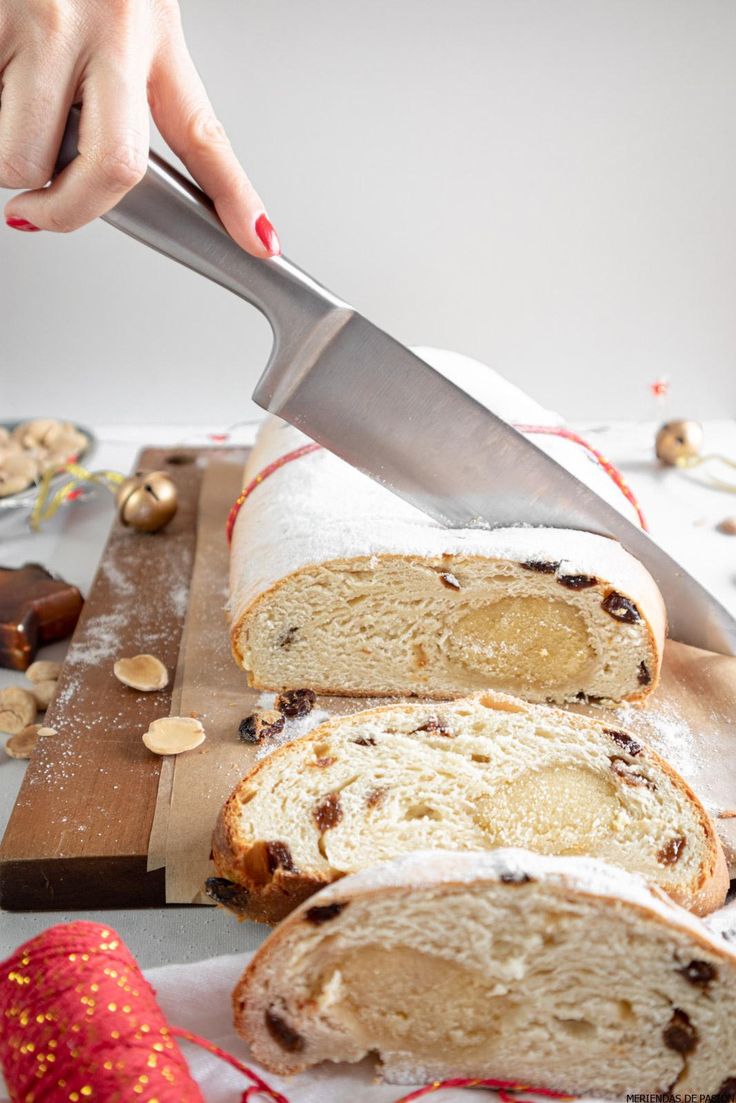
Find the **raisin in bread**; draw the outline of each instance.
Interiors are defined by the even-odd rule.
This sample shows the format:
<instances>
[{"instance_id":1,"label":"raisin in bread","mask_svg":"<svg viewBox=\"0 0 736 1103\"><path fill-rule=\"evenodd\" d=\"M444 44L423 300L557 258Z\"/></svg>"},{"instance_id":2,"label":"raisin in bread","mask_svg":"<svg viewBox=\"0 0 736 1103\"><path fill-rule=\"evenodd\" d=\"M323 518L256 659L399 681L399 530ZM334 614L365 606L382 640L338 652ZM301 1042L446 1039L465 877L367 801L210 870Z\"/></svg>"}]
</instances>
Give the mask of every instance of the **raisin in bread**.
<instances>
[{"instance_id":1,"label":"raisin in bread","mask_svg":"<svg viewBox=\"0 0 736 1103\"><path fill-rule=\"evenodd\" d=\"M320 887L378 861L418 849L435 847L474 851L512 845L547 854L582 854L601 858L643 875L686 907L703 914L723 904L728 886L725 858L713 824L691 789L658 755L610 723L488 692L443 705L411 704L385 706L332 720L273 752L243 779L222 809L211 845L217 874L237 889L215 881L235 910L254 919L275 923Z\"/></svg>"},{"instance_id":2,"label":"raisin in bread","mask_svg":"<svg viewBox=\"0 0 736 1103\"><path fill-rule=\"evenodd\" d=\"M373 867L328 886L286 920L259 949L233 993L235 1024L259 1062L277 1074L292 1074L325 1060L355 1062L375 1052L388 1082L419 1083L452 1077L489 1077L582 1095L622 1096L629 1092L726 1093L736 1085L736 953L701 921L645 886L641 879L590 859L545 857L514 849L486 853L425 851Z\"/></svg>"},{"instance_id":3,"label":"raisin in bread","mask_svg":"<svg viewBox=\"0 0 736 1103\"><path fill-rule=\"evenodd\" d=\"M638 700L650 693L658 681L666 617L660 593L646 569L616 542L590 533L550 529L446 529L324 449L285 462L257 485L241 507L233 530L229 607L233 653L255 687L279 690L305 684L320 692L355 695L423 695L445 699L488 687L519 694L531 700L563 702L582 696L611 700ZM276 461L309 443L308 437L276 418L264 422L244 473L245 486ZM486 393L487 405L498 408L499 378L486 370L486 392L475 377L475 398ZM515 404L504 382L501 406L506 417ZM583 459L583 465L619 493L595 465ZM581 462L578 446L565 440L562 444Z\"/></svg>"}]
</instances>

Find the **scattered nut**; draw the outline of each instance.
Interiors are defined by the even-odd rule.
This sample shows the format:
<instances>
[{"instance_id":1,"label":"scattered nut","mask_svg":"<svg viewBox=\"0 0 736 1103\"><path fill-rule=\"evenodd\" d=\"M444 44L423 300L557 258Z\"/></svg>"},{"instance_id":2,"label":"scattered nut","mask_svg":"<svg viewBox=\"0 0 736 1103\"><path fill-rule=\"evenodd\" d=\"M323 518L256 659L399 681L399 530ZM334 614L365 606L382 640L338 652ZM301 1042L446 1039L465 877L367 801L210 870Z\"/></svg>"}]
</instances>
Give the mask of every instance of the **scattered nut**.
<instances>
[{"instance_id":1,"label":"scattered nut","mask_svg":"<svg viewBox=\"0 0 736 1103\"><path fill-rule=\"evenodd\" d=\"M12 686L0 691L0 731L15 735L20 733L35 721L37 710L36 701L32 693L20 687Z\"/></svg>"},{"instance_id":2,"label":"scattered nut","mask_svg":"<svg viewBox=\"0 0 736 1103\"><path fill-rule=\"evenodd\" d=\"M46 726L39 726L37 734L40 738L50 736L54 736L58 734L57 730L52 727Z\"/></svg>"},{"instance_id":3,"label":"scattered nut","mask_svg":"<svg viewBox=\"0 0 736 1103\"><path fill-rule=\"evenodd\" d=\"M167 669L159 659L149 654L142 654L129 658L122 658L116 661L113 668L114 673L117 679L124 684L136 690L147 692L163 689L168 683L169 677Z\"/></svg>"},{"instance_id":4,"label":"scattered nut","mask_svg":"<svg viewBox=\"0 0 736 1103\"><path fill-rule=\"evenodd\" d=\"M52 419L38 419L18 425L11 433L4 431L0 433L0 498L24 490L48 470L53 469L78 457L88 445L88 438L68 422L59 422Z\"/></svg>"},{"instance_id":5,"label":"scattered nut","mask_svg":"<svg viewBox=\"0 0 736 1103\"><path fill-rule=\"evenodd\" d=\"M38 478L39 468L37 461L31 456L19 451L8 449L0 453L0 497L6 497L24 490Z\"/></svg>"},{"instance_id":6,"label":"scattered nut","mask_svg":"<svg viewBox=\"0 0 736 1103\"><path fill-rule=\"evenodd\" d=\"M240 723L238 731L240 740L246 743L259 743L264 739L275 735L283 730L285 723L285 716L277 710L265 710L245 717Z\"/></svg>"},{"instance_id":7,"label":"scattered nut","mask_svg":"<svg viewBox=\"0 0 736 1103\"><path fill-rule=\"evenodd\" d=\"M275 708L285 716L291 718L297 718L308 714L312 709L316 700L316 694L311 689L303 688L282 692L275 701Z\"/></svg>"},{"instance_id":8,"label":"scattered nut","mask_svg":"<svg viewBox=\"0 0 736 1103\"><path fill-rule=\"evenodd\" d=\"M40 725L35 724L31 724L18 733L11 736L7 741L5 745L5 751L10 757L18 759L30 759L36 747Z\"/></svg>"},{"instance_id":9,"label":"scattered nut","mask_svg":"<svg viewBox=\"0 0 736 1103\"><path fill-rule=\"evenodd\" d=\"M61 670L61 664L57 662L46 660L39 660L32 663L25 672L26 677L30 682L34 684L51 680L58 680Z\"/></svg>"},{"instance_id":10,"label":"scattered nut","mask_svg":"<svg viewBox=\"0 0 736 1103\"><path fill-rule=\"evenodd\" d=\"M736 535L736 516L732 516L725 518L717 525L717 529L720 533L728 535Z\"/></svg>"},{"instance_id":11,"label":"scattered nut","mask_svg":"<svg viewBox=\"0 0 736 1103\"><path fill-rule=\"evenodd\" d=\"M163 717L152 722L148 730L142 737L146 747L155 754L164 755L178 754L195 748L201 744L207 736L200 721L186 717Z\"/></svg>"},{"instance_id":12,"label":"scattered nut","mask_svg":"<svg viewBox=\"0 0 736 1103\"><path fill-rule=\"evenodd\" d=\"M57 681L53 679L39 681L33 684L31 692L36 701L39 711L45 711L51 703L57 688Z\"/></svg>"}]
</instances>

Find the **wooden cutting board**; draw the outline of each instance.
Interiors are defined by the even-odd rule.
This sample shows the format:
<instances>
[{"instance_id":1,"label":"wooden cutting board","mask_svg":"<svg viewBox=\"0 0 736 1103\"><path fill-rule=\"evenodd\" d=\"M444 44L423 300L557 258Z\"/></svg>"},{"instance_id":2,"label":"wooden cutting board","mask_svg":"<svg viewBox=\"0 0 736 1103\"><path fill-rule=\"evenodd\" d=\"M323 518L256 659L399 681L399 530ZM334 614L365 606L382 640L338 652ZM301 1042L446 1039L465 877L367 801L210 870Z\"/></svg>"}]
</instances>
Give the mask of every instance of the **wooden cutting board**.
<instances>
[{"instance_id":1,"label":"wooden cutting board","mask_svg":"<svg viewBox=\"0 0 736 1103\"><path fill-rule=\"evenodd\" d=\"M136 693L119 683L111 673L116 657L144 652L156 653L174 676L187 608L196 539L198 502L203 472L212 452L244 461L245 449L146 449L138 456L135 469L168 471L178 487L179 511L164 532L140 535L115 520L62 670L55 699L44 720L59 733L41 741L30 763L0 848L0 906L10 910L65 909L120 907L164 904L164 870L147 872L148 843L158 789L161 760L147 751L140 738L152 720L170 713L171 689L149 694Z\"/></svg>"}]
</instances>

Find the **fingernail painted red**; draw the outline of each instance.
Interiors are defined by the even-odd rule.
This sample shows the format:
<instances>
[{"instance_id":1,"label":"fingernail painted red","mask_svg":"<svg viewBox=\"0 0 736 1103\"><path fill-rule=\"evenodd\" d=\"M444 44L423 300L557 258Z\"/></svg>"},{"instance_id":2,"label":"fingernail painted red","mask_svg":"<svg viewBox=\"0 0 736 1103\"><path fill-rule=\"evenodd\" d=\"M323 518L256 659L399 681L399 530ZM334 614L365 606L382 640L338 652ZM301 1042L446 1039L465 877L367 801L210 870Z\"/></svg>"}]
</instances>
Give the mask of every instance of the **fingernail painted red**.
<instances>
[{"instance_id":1,"label":"fingernail painted red","mask_svg":"<svg viewBox=\"0 0 736 1103\"><path fill-rule=\"evenodd\" d=\"M273 226L265 213L263 213L258 218L255 223L256 232L260 240L268 251L270 256L276 256L281 254L281 248L279 238Z\"/></svg>"},{"instance_id":2,"label":"fingernail painted red","mask_svg":"<svg viewBox=\"0 0 736 1103\"><path fill-rule=\"evenodd\" d=\"M13 217L9 217L5 219L8 227L24 232L39 232L40 228L36 226L27 220L22 218Z\"/></svg>"}]
</instances>

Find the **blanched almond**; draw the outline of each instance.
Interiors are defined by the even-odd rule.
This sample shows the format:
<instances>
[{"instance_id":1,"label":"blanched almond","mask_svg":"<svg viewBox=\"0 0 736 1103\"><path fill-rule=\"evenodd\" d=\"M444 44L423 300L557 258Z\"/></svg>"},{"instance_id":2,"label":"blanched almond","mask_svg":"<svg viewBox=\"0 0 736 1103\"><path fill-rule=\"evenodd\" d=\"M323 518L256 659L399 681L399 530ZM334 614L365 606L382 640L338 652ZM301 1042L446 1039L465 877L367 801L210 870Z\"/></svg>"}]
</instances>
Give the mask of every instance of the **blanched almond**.
<instances>
[{"instance_id":1,"label":"blanched almond","mask_svg":"<svg viewBox=\"0 0 736 1103\"><path fill-rule=\"evenodd\" d=\"M5 745L5 751L11 757L18 759L30 759L36 746L39 736L40 725L33 724L26 727L20 732L11 736L7 741Z\"/></svg>"},{"instance_id":2,"label":"blanched almond","mask_svg":"<svg viewBox=\"0 0 736 1103\"><path fill-rule=\"evenodd\" d=\"M48 680L40 681L33 684L31 692L37 703L39 710L44 711L50 704L55 694L57 686L57 681L50 679Z\"/></svg>"},{"instance_id":3,"label":"blanched almond","mask_svg":"<svg viewBox=\"0 0 736 1103\"><path fill-rule=\"evenodd\" d=\"M163 717L151 723L148 730L142 737L146 747L155 754L164 755L176 754L193 749L200 745L206 737L205 731L199 720L187 717Z\"/></svg>"},{"instance_id":4,"label":"blanched almond","mask_svg":"<svg viewBox=\"0 0 736 1103\"><path fill-rule=\"evenodd\" d=\"M30 682L35 684L50 680L57 680L60 674L61 668L61 663L47 660L39 660L32 663L25 672L25 676Z\"/></svg>"},{"instance_id":5,"label":"blanched almond","mask_svg":"<svg viewBox=\"0 0 736 1103\"><path fill-rule=\"evenodd\" d=\"M115 662L113 670L116 677L124 684L135 689L147 692L163 689L168 683L169 677L167 669L161 661L153 655L143 654L128 658L122 658Z\"/></svg>"},{"instance_id":6,"label":"blanched almond","mask_svg":"<svg viewBox=\"0 0 736 1103\"><path fill-rule=\"evenodd\" d=\"M37 710L36 701L32 693L20 687L12 686L0 691L0 731L12 734L18 734L26 727L35 721Z\"/></svg>"}]
</instances>

